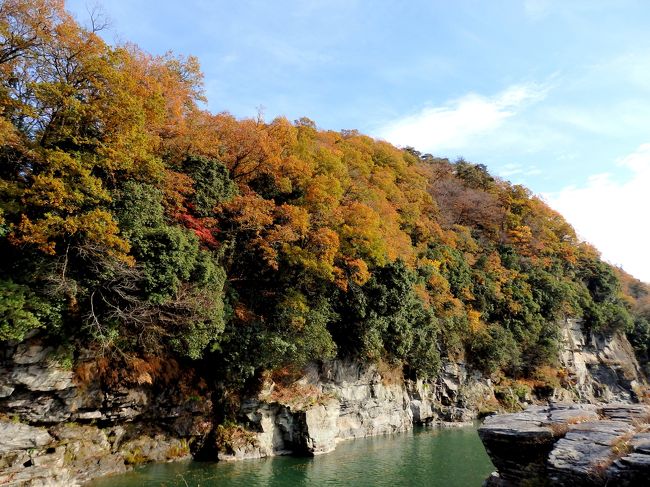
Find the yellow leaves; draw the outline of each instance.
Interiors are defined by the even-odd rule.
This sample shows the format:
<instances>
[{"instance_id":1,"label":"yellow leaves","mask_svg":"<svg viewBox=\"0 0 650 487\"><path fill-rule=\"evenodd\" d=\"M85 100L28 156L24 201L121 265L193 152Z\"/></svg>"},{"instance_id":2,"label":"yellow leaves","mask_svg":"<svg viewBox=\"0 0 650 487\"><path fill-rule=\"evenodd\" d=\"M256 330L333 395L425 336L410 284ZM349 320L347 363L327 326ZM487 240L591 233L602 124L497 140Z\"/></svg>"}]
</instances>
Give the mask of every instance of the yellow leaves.
<instances>
[{"instance_id":1,"label":"yellow leaves","mask_svg":"<svg viewBox=\"0 0 650 487\"><path fill-rule=\"evenodd\" d=\"M508 232L508 236L511 242L516 245L520 254L529 257L533 255L532 246L531 248L533 237L532 232L530 227L526 225L522 225L516 227L512 229Z\"/></svg>"},{"instance_id":2,"label":"yellow leaves","mask_svg":"<svg viewBox=\"0 0 650 487\"><path fill-rule=\"evenodd\" d=\"M339 219L338 210L343 191L339 180L329 175L322 174L315 177L310 180L307 186L304 198L306 205L316 221L326 224L337 224Z\"/></svg>"},{"instance_id":3,"label":"yellow leaves","mask_svg":"<svg viewBox=\"0 0 650 487\"><path fill-rule=\"evenodd\" d=\"M343 158L344 163L348 169L348 171L353 178L369 178L372 172L373 162L370 154L362 152L358 150L345 147Z\"/></svg>"},{"instance_id":4,"label":"yellow leaves","mask_svg":"<svg viewBox=\"0 0 650 487\"><path fill-rule=\"evenodd\" d=\"M378 214L373 211L369 206L358 202L352 202L342 208L344 222L339 231L341 237L342 249L345 255L367 259L374 264L381 265L387 262L387 255L386 242L382 239L381 228L381 222Z\"/></svg>"},{"instance_id":5,"label":"yellow leaves","mask_svg":"<svg viewBox=\"0 0 650 487\"><path fill-rule=\"evenodd\" d=\"M19 143L20 138L14 126L4 117L0 116L0 146L12 146Z\"/></svg>"},{"instance_id":6,"label":"yellow leaves","mask_svg":"<svg viewBox=\"0 0 650 487\"><path fill-rule=\"evenodd\" d=\"M417 264L418 262L418 266L426 267L429 266L439 272L440 270L441 265L441 261L433 259L423 258L419 258Z\"/></svg>"},{"instance_id":7,"label":"yellow leaves","mask_svg":"<svg viewBox=\"0 0 650 487\"><path fill-rule=\"evenodd\" d=\"M316 165L316 172L323 174L328 174L338 179L344 179L347 175L347 168L341 159L339 151L335 151L324 147L317 147L315 151L314 157Z\"/></svg>"},{"instance_id":8,"label":"yellow leaves","mask_svg":"<svg viewBox=\"0 0 650 487\"><path fill-rule=\"evenodd\" d=\"M33 221L23 214L15 232L10 237L10 241L16 245L28 244L33 245L43 252L52 255L57 254L56 242L64 239L77 238L83 240L87 243L86 248L91 249L99 255L105 252L114 257L128 264L133 264L133 258L127 255L130 249L128 243L119 237L119 228L111 214L104 210L96 209L84 213L63 217L49 213L37 221Z\"/></svg>"},{"instance_id":9,"label":"yellow leaves","mask_svg":"<svg viewBox=\"0 0 650 487\"><path fill-rule=\"evenodd\" d=\"M92 210L66 219L62 222L64 231L69 235L82 234L85 240L98 248L97 254L101 254L104 250L110 255L129 264L133 264L134 262L132 257L125 255L130 251L130 245L119 237L119 227L111 214L104 210L100 209L94 209Z\"/></svg>"},{"instance_id":10,"label":"yellow leaves","mask_svg":"<svg viewBox=\"0 0 650 487\"><path fill-rule=\"evenodd\" d=\"M281 248L282 253L287 261L290 265L297 266L319 277L329 281L333 281L339 270L335 267L334 262L339 250L339 238L337 233L330 229L326 228L319 228L310 232L305 241L292 245L288 243L284 243Z\"/></svg>"},{"instance_id":11,"label":"yellow leaves","mask_svg":"<svg viewBox=\"0 0 650 487\"><path fill-rule=\"evenodd\" d=\"M59 150L45 152L45 160L43 164L43 171L34 175L31 186L24 191L23 202L29 206L38 208L42 211L49 211L66 214L74 212L85 206L109 200L109 195L103 187L100 179L92 175L90 168L83 163L80 158L72 156Z\"/></svg>"},{"instance_id":12,"label":"yellow leaves","mask_svg":"<svg viewBox=\"0 0 650 487\"><path fill-rule=\"evenodd\" d=\"M471 308L466 309L467 315L469 328L472 333L479 333L486 329L486 325L481 319L481 313Z\"/></svg>"},{"instance_id":13,"label":"yellow leaves","mask_svg":"<svg viewBox=\"0 0 650 487\"><path fill-rule=\"evenodd\" d=\"M55 255L55 242L51 239L60 233L59 229L62 223L62 218L54 215L48 215L36 225L27 216L23 214L17 229L17 233L11 234L9 238L12 243L16 245L29 244L33 245L43 252L51 255Z\"/></svg>"},{"instance_id":14,"label":"yellow leaves","mask_svg":"<svg viewBox=\"0 0 650 487\"><path fill-rule=\"evenodd\" d=\"M462 307L462 303L452 295L449 283L436 268L431 274L426 284L427 290L430 296L429 302L438 317L448 317L459 314Z\"/></svg>"},{"instance_id":15,"label":"yellow leaves","mask_svg":"<svg viewBox=\"0 0 650 487\"><path fill-rule=\"evenodd\" d=\"M305 296L298 292L293 291L286 295L279 305L279 309L283 309L283 315L289 319L289 324L293 330L299 331L303 329L306 323L306 317L310 310Z\"/></svg>"},{"instance_id":16,"label":"yellow leaves","mask_svg":"<svg viewBox=\"0 0 650 487\"><path fill-rule=\"evenodd\" d=\"M345 265L349 274L349 279L358 285L362 285L366 283L370 278L371 274L365 261L361 259L349 259L345 261Z\"/></svg>"},{"instance_id":17,"label":"yellow leaves","mask_svg":"<svg viewBox=\"0 0 650 487\"><path fill-rule=\"evenodd\" d=\"M275 223L267 232L265 236L265 240L268 245L273 246L276 244L297 242L304 239L309 229L309 213L303 208L291 205L284 204L275 208L275 213L274 217Z\"/></svg>"},{"instance_id":18,"label":"yellow leaves","mask_svg":"<svg viewBox=\"0 0 650 487\"><path fill-rule=\"evenodd\" d=\"M98 253L105 252L128 263L133 260L126 256L129 250L128 244L120 238L118 225L108 211L98 208L97 205L108 202L110 198L100 179L92 175L90 164L85 163L81 157L75 157L59 150L43 151L43 161L32 163L36 172L31 179L31 184L15 196L20 195L23 204L22 211L8 238L16 245L32 244L43 252L54 255L58 244L73 239L86 242L86 248L93 248Z\"/></svg>"},{"instance_id":19,"label":"yellow leaves","mask_svg":"<svg viewBox=\"0 0 650 487\"><path fill-rule=\"evenodd\" d=\"M33 184L25 193L24 201L28 204L44 207L48 207L57 208L68 212L74 211L82 198L77 197L73 194L68 195L64 183L62 180L46 175L38 175L33 178Z\"/></svg>"}]
</instances>

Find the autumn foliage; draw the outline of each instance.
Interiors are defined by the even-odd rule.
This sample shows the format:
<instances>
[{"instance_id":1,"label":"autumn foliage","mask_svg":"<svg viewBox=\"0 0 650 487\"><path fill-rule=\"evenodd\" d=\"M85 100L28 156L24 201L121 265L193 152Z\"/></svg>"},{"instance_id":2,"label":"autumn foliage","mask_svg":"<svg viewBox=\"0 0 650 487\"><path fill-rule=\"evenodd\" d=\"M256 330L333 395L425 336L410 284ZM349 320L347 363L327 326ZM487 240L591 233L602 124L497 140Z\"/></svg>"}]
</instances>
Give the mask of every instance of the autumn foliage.
<instances>
[{"instance_id":1,"label":"autumn foliage","mask_svg":"<svg viewBox=\"0 0 650 487\"><path fill-rule=\"evenodd\" d=\"M483 165L436 158L409 148L401 149L352 131L323 131L308 119L237 119L228 113L212 114L202 109L202 77L196 58L149 55L131 44L108 46L94 27L81 27L56 0L6 0L0 4L0 305L0 340L19 340L36 328L51 336L95 346L102 352L161 353L214 361L225 378L239 382L268 370L344 355L400 366L409 374L435 376L442 356L465 357L473 366L488 372L526 375L553 362L559 341L558 321L568 316L582 316L593 329L633 329L635 304L624 296L615 271L587 244L580 242L567 222L526 189L491 176Z\"/></svg>"}]
</instances>

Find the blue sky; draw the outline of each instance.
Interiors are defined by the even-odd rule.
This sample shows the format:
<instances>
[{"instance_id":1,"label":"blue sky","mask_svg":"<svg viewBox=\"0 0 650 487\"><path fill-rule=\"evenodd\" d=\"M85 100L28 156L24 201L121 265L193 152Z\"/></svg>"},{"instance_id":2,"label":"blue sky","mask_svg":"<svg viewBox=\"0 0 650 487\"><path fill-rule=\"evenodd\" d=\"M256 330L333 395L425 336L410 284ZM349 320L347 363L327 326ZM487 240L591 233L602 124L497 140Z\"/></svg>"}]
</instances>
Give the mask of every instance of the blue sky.
<instances>
[{"instance_id":1,"label":"blue sky","mask_svg":"<svg viewBox=\"0 0 650 487\"><path fill-rule=\"evenodd\" d=\"M217 1L94 0L111 20L111 28L103 34L111 42L132 41L151 53L195 54L202 63L210 111L228 111L240 117L253 116L261 105L267 120L281 114L292 120L306 115L324 129L355 129L400 145L411 145L423 152L487 164L491 171L513 182L525 184L565 215L583 237L596 245L607 260L650 282L650 259L645 258L650 235L645 225L650 204L650 144L650 103L650 3L644 0L589 1L553 0L430 1L376 0L245 0ZM85 0L67 0L67 6L82 22L88 17Z\"/></svg>"}]
</instances>

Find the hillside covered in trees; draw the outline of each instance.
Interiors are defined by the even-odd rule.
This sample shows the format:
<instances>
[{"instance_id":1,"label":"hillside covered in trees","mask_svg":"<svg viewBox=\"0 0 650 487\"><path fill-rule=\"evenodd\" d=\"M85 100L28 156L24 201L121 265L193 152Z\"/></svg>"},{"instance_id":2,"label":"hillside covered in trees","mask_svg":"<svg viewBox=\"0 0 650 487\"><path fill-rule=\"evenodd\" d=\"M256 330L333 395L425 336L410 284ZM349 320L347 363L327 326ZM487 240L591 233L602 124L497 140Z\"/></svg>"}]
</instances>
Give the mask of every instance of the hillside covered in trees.
<instances>
[{"instance_id":1,"label":"hillside covered in trees","mask_svg":"<svg viewBox=\"0 0 650 487\"><path fill-rule=\"evenodd\" d=\"M20 340L35 331L69 347L71 356L84 347L112 360L159 355L206 362L229 384L240 385L264 371L335 357L353 357L403 366L406 375L435 377L443 356L462 358L481 371L529 378L555 365L560 321L566 317L582 317L590 329L627 331L641 357L647 356L650 339L649 287L601 261L595 248L580 241L569 224L527 189L492 176L483 165L437 158L410 148L401 149L350 130L322 131L310 119L238 119L227 113L213 114L203 109L202 76L196 58L151 55L132 45L107 46L94 27L81 27L58 0L4 0L0 8L0 340Z\"/></svg>"}]
</instances>

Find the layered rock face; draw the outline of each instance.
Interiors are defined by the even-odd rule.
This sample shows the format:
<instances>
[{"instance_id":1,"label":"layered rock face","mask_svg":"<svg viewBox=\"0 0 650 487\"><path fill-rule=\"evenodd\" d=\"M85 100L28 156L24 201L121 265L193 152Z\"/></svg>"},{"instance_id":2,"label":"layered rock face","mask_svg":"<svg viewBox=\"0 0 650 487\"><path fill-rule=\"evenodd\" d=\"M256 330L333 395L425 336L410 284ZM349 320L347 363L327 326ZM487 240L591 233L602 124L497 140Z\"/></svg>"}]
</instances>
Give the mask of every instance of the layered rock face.
<instances>
[{"instance_id":1,"label":"layered rock face","mask_svg":"<svg viewBox=\"0 0 650 487\"><path fill-rule=\"evenodd\" d=\"M406 431L418 423L471 421L479 411L477 405L494 397L488 382L478 376L470 377L463 365L447 363L440 378L436 382L406 381L399 375L393 378L381 374L375 366L348 361L331 361L318 366L312 364L296 385L312 392L310 398L298 397L282 404L273 399L275 384L269 384L258 397L244 401L238 419L250 434L248 443L218 454L220 460L234 460L286 454L300 454L315 455L333 450L337 442L341 440Z\"/></svg>"},{"instance_id":2,"label":"layered rock face","mask_svg":"<svg viewBox=\"0 0 650 487\"><path fill-rule=\"evenodd\" d=\"M546 407L532 407L521 413L500 415L487 418L479 430L479 434L497 470L486 482L489 487L510 487L536 485L581 486L645 486L650 478L650 405L613 404L601 407L594 405L556 404Z\"/></svg>"},{"instance_id":3,"label":"layered rock face","mask_svg":"<svg viewBox=\"0 0 650 487\"><path fill-rule=\"evenodd\" d=\"M189 400L174 386L161 389L152 386L144 375L141 385L103 387L96 376L81 384L71 369L61 364L61 352L32 340L4 350L4 357L0 357L0 485L74 486L101 475L125 472L130 465L153 461L165 461L190 457L190 442L204 436L212 427L212 404L203 398Z\"/></svg>"},{"instance_id":4,"label":"layered rock face","mask_svg":"<svg viewBox=\"0 0 650 487\"><path fill-rule=\"evenodd\" d=\"M635 392L645 384L644 375L636 359L632 348L626 337L619 333L612 334L600 333L585 333L579 320L570 319L565 321L563 328L563 344L560 355L560 361L568 374L568 378L572 385L568 390L558 391L556 399L593 403L600 402L624 402L635 401Z\"/></svg>"},{"instance_id":5,"label":"layered rock face","mask_svg":"<svg viewBox=\"0 0 650 487\"><path fill-rule=\"evenodd\" d=\"M33 339L6 349L0 359L0 485L65 486L80 485L94 477L123 472L136 464L189 458L193 452L208 450L204 445L215 432L213 405L208 397L191 395L176 383L156 387L145 373L140 384L106 386L96 377L89 377L82 383L70 367L61 363L61 352ZM222 451L209 459L232 460L287 454L318 454L332 451L338 440L405 431L415 423L438 421L466 421L475 417L478 402L492 396L489 381L470 375L462 364L447 363L437 382L406 381L399 375L391 379L374 367L353 362L333 361L308 367L299 383L316 394L297 397L295 401L274 401L272 388L259 396L242 401L239 419L246 431L243 439L230 452Z\"/></svg>"}]
</instances>

